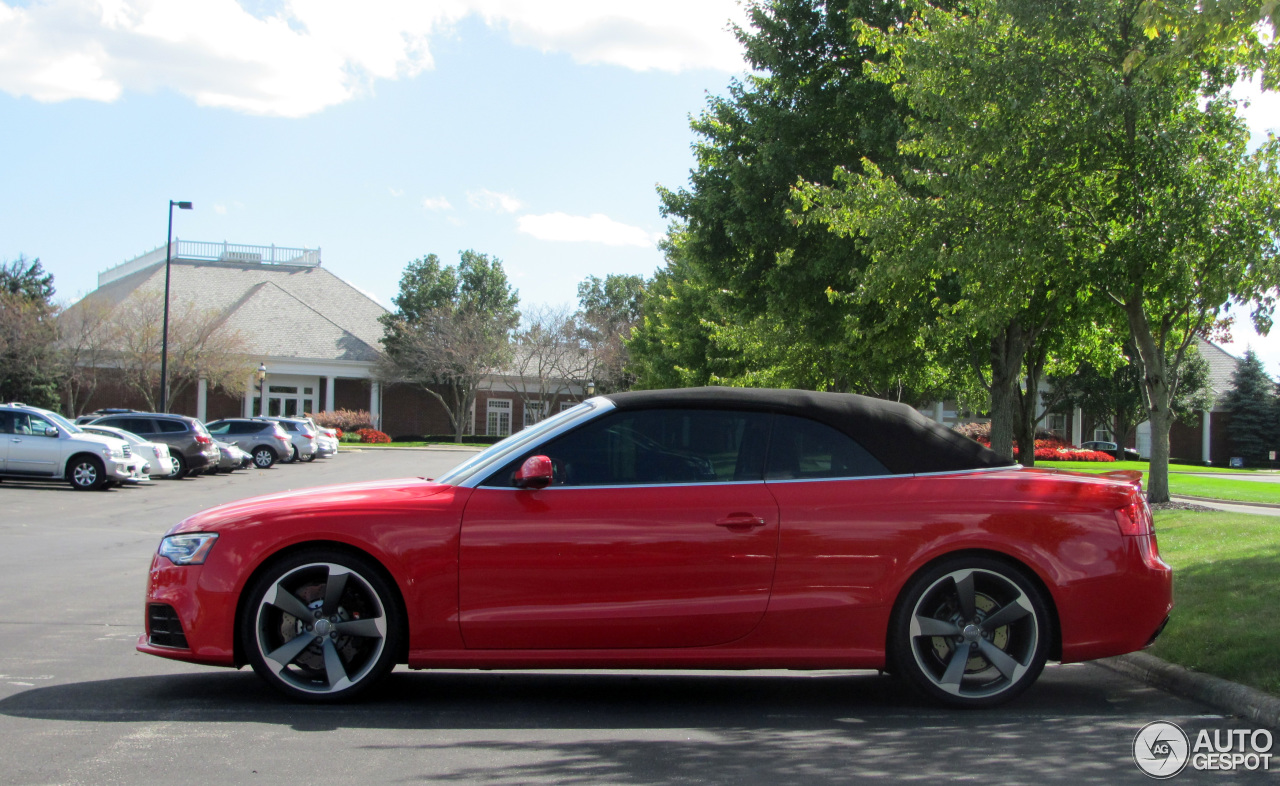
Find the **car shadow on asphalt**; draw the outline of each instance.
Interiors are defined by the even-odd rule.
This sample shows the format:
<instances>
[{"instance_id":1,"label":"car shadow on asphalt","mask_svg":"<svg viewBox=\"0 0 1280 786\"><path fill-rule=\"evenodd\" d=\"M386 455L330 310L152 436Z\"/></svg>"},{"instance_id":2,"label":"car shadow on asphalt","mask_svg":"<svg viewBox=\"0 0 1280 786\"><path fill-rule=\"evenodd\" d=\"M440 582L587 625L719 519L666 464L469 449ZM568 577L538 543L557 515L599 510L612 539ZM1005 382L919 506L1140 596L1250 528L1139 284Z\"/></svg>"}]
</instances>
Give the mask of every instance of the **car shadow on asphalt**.
<instances>
[{"instance_id":1,"label":"car shadow on asphalt","mask_svg":"<svg viewBox=\"0 0 1280 786\"><path fill-rule=\"evenodd\" d=\"M354 749L413 757L402 761L453 761L445 780L484 783L496 777L492 762L502 760L502 782L613 783L702 782L712 772L716 782L799 784L841 782L874 777L940 779L959 772L1001 772L1000 783L1113 783L1132 767L1130 743L1135 729L1155 717L1189 717L1195 706L1097 668L1075 667L1037 684L1021 698L993 711L952 711L924 701L900 681L872 672L781 673L397 672L356 704L304 705L280 697L248 670L124 678L32 688L0 700L0 715L56 722L151 724L263 724L303 734L342 731ZM424 769L420 779L440 779L439 771ZM1046 769L1045 762L1071 762L1071 767Z\"/></svg>"},{"instance_id":2,"label":"car shadow on asphalt","mask_svg":"<svg viewBox=\"0 0 1280 786\"><path fill-rule=\"evenodd\" d=\"M838 723L851 712L865 716L931 718L960 722L1007 716L1115 714L1127 699L1139 700L1151 690L1134 682L1103 678L1091 686L1078 679L1042 680L1021 697L994 711L957 711L941 707L919 696L904 682L873 671L839 672L749 672L731 673L597 672L399 671L355 701L331 706L294 702L276 693L246 669L102 680L32 688L0 700L0 714L37 719L98 722L142 722L179 719L189 722L251 722L286 725L301 730L325 730L342 727L409 728L456 726L499 729L556 727L579 728L715 725L727 716L787 727Z\"/></svg>"}]
</instances>

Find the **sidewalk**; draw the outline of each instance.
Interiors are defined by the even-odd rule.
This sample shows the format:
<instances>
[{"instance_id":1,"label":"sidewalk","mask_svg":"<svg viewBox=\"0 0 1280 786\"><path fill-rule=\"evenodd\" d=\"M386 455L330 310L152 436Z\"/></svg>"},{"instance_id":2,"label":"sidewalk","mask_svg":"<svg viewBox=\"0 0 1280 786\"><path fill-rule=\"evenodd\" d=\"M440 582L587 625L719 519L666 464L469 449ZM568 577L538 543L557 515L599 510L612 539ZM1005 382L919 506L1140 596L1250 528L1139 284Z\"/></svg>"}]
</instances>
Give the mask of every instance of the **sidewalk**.
<instances>
[{"instance_id":1,"label":"sidewalk","mask_svg":"<svg viewBox=\"0 0 1280 786\"><path fill-rule=\"evenodd\" d=\"M1226 512L1240 513L1265 516L1280 517L1280 505L1269 503L1253 503L1180 495L1171 495L1171 501L1198 505Z\"/></svg>"}]
</instances>

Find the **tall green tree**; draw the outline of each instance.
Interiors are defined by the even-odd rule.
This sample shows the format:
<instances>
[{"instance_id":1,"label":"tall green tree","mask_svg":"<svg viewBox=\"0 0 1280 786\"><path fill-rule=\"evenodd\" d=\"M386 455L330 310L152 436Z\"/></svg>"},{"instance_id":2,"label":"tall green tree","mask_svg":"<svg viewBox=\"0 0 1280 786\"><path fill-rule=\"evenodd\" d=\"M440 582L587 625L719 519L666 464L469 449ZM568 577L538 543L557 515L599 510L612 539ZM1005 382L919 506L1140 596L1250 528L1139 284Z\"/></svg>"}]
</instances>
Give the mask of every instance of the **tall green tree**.
<instances>
[{"instance_id":1,"label":"tall green tree","mask_svg":"<svg viewBox=\"0 0 1280 786\"><path fill-rule=\"evenodd\" d=\"M857 21L854 29L882 58L866 66L911 111L898 142L896 173L868 156L857 170L840 169L834 186L804 181L796 188L809 219L853 240L870 259L849 295L867 313L877 315L879 331L896 322L904 333L920 332L989 394L992 448L1010 457L1016 439L1023 463L1034 462L1034 433L1040 416L1038 386L1048 368L1076 363L1108 348L1100 344L1106 335L1070 252L1061 242L1062 201L1067 200L1065 171L1072 165L1048 139L1014 146L1005 142L1023 135L1022 126L1042 127L1061 114L1068 99L1052 92L1060 59L991 10L967 15L927 6L906 25L885 30Z\"/></svg>"},{"instance_id":2,"label":"tall green tree","mask_svg":"<svg viewBox=\"0 0 1280 786\"><path fill-rule=\"evenodd\" d=\"M1275 384L1266 373L1263 364L1251 347L1239 362L1232 376L1232 386L1225 396L1224 406L1230 417L1227 432L1233 456L1241 457L1250 466L1263 466L1269 464L1269 452L1280 448L1277 442L1277 400Z\"/></svg>"},{"instance_id":3,"label":"tall green tree","mask_svg":"<svg viewBox=\"0 0 1280 786\"><path fill-rule=\"evenodd\" d=\"M1110 369L1086 361L1070 376L1051 377L1049 381L1056 394L1060 407L1077 407L1094 422L1108 426L1114 435L1117 446L1115 458L1124 460L1124 446L1139 424L1147 419L1147 409L1142 392L1141 370L1136 359L1136 351L1129 347L1122 362ZM1208 365L1193 346L1187 355L1171 405L1177 420L1187 425L1194 424L1197 412L1212 408L1214 404L1210 387Z\"/></svg>"},{"instance_id":4,"label":"tall green tree","mask_svg":"<svg viewBox=\"0 0 1280 786\"><path fill-rule=\"evenodd\" d=\"M630 354L627 344L633 330L640 322L646 282L642 276L627 274L609 274L603 279L591 275L577 285L579 308L575 315L579 338L590 361L587 374L601 392L612 392L629 389L636 379L630 369Z\"/></svg>"},{"instance_id":5,"label":"tall green tree","mask_svg":"<svg viewBox=\"0 0 1280 786\"><path fill-rule=\"evenodd\" d=\"M922 1L912 22L885 35L864 25L862 34L888 56L884 68L924 121L935 121L932 135L917 135L904 148L904 155L925 155L936 164L905 185L935 196L943 193L980 195L943 211L947 216L1002 216L992 237L1011 246L1010 263L1042 248L1056 264L1038 265L1044 286L1106 301L1126 326L1142 370L1143 393L1153 437L1149 498L1168 500L1168 432L1173 419L1172 400L1191 343L1228 303L1262 302L1253 315L1260 330L1270 328L1270 294L1277 282L1277 145L1273 140L1251 153L1247 132L1226 90L1236 81L1268 63L1270 45L1259 45L1253 17L1223 12L1225 5L1182 0L1116 2L1112 0L971 0L959 11ZM982 275L999 301L1006 284L997 265ZM1202 31L1225 20L1231 36ZM1163 28L1152 19L1177 19ZM969 111L947 115L957 105Z\"/></svg>"},{"instance_id":6,"label":"tall green tree","mask_svg":"<svg viewBox=\"0 0 1280 786\"><path fill-rule=\"evenodd\" d=\"M55 291L52 274L46 273L39 260L20 258L0 265L0 401L18 401L57 410L60 404L58 395L59 367L55 344L58 337L56 319L58 310L53 301Z\"/></svg>"},{"instance_id":7,"label":"tall green tree","mask_svg":"<svg viewBox=\"0 0 1280 786\"><path fill-rule=\"evenodd\" d=\"M888 28L904 20L899 4L872 1L768 0L749 4L750 28L737 31L753 74L730 84L726 95L709 98L706 109L692 121L695 162L688 189L659 189L664 214L674 220L667 244L668 265L647 292L660 301L647 306L631 347L640 385L716 382L882 393L928 387L931 353L918 351L915 334L884 334L872 339L858 329L875 321L850 322L850 303L838 295L849 290L864 257L853 242L814 225L793 221L791 186L798 178L829 183L836 165L856 167L863 156L892 157L903 113L887 86L866 76L863 63L875 53L855 38L852 22L857 18Z\"/></svg>"},{"instance_id":8,"label":"tall green tree","mask_svg":"<svg viewBox=\"0 0 1280 786\"><path fill-rule=\"evenodd\" d=\"M398 309L382 317L384 354L376 370L381 381L414 384L441 403L446 410L459 443L470 424L467 419L484 378L502 368L511 358L511 333L519 322L518 293L511 288L500 260L471 250L461 251L458 266L443 266L435 253L410 262L401 278L399 294L392 300Z\"/></svg>"}]
</instances>

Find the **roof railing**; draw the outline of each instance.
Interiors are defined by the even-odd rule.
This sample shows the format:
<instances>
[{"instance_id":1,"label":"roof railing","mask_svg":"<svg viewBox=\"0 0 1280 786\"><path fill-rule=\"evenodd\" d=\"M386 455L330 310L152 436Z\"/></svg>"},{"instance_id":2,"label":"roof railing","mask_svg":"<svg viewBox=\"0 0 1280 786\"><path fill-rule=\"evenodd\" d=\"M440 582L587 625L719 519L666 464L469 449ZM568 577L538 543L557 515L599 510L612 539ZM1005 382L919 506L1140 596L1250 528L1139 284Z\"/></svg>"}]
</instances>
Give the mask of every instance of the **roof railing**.
<instances>
[{"instance_id":1,"label":"roof railing","mask_svg":"<svg viewBox=\"0 0 1280 786\"><path fill-rule=\"evenodd\" d=\"M225 262L244 264L267 264L302 267L319 267L321 263L321 250L295 247L236 244L226 242L190 241L174 239L171 252L173 260ZM100 273L97 285L101 286L163 261L166 256L166 247L162 245L151 251Z\"/></svg>"}]
</instances>

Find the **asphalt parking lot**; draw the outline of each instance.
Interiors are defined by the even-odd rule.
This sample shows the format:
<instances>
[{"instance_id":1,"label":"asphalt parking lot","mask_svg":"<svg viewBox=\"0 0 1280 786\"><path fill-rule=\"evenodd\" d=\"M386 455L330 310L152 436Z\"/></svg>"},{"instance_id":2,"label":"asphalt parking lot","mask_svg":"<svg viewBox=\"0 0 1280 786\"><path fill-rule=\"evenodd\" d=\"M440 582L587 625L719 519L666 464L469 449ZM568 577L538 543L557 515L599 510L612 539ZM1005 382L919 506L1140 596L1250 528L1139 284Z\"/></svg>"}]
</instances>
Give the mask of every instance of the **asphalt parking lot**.
<instances>
[{"instance_id":1,"label":"asphalt parking lot","mask_svg":"<svg viewBox=\"0 0 1280 786\"><path fill-rule=\"evenodd\" d=\"M214 504L263 493L350 480L438 474L468 455L454 451L366 451L319 462L99 492L74 492L67 484L0 483L0 783L6 784L553 783L722 783L807 784L855 782L873 778L907 782L953 780L993 783L1148 783L1131 758L1134 734L1149 721L1173 721L1189 732L1250 726L1091 664L1049 668L1029 693L998 711L950 712L922 702L897 681L873 672L398 672L359 705L314 707L289 703L265 687L251 672L208 668L137 654L133 645L142 628L142 591L151 554L164 530L182 518ZM1271 772L1197 773L1188 768L1173 783L1277 783L1278 762Z\"/></svg>"}]
</instances>

